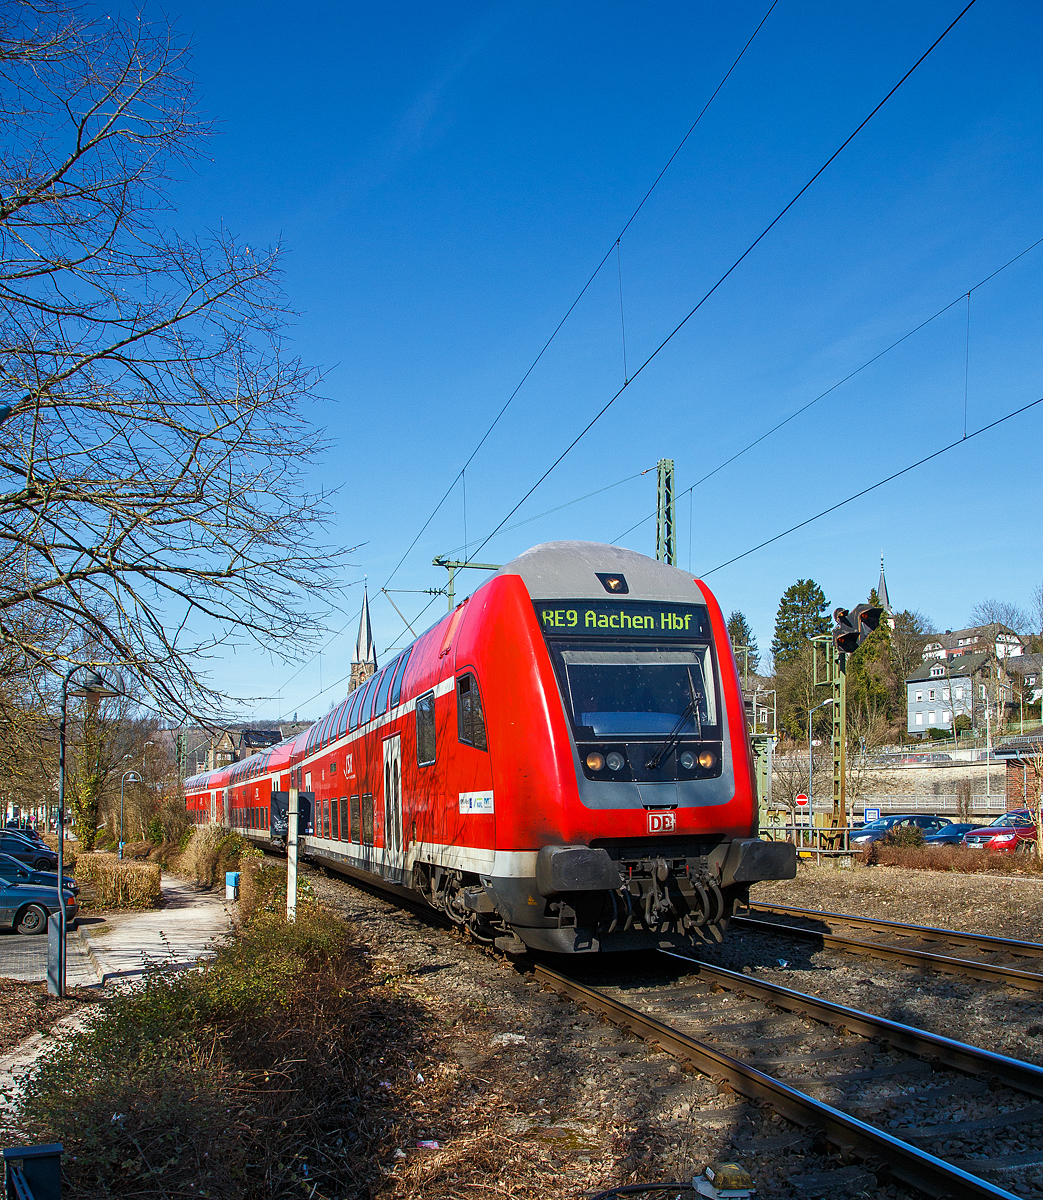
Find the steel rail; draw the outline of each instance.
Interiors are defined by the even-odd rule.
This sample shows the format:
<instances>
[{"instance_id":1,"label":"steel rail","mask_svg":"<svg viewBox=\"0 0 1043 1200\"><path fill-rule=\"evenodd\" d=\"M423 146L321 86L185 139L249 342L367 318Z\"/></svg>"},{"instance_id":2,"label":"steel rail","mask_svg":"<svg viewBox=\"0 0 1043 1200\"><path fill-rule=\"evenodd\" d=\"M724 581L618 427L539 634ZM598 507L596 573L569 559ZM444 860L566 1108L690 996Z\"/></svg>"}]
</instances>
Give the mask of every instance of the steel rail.
<instances>
[{"instance_id":1,"label":"steel rail","mask_svg":"<svg viewBox=\"0 0 1043 1200\"><path fill-rule=\"evenodd\" d=\"M1043 1099L1043 1067L964 1043L883 1017L865 1012L771 982L705 963L672 951L659 951L664 955L685 963L701 978L734 992L768 1001L775 1006L872 1039L879 1045L910 1052L937 1066L951 1069Z\"/></svg>"},{"instance_id":2,"label":"steel rail","mask_svg":"<svg viewBox=\"0 0 1043 1200\"><path fill-rule=\"evenodd\" d=\"M827 1141L847 1155L862 1159L872 1168L938 1199L949 1196L953 1200L1015 1200L1013 1194L808 1095L771 1076L603 993L538 964L535 968L536 978L556 991L608 1017L614 1023L688 1061L716 1081L723 1082L747 1098L767 1102L777 1112L796 1125L821 1130Z\"/></svg>"},{"instance_id":3,"label":"steel rail","mask_svg":"<svg viewBox=\"0 0 1043 1200\"><path fill-rule=\"evenodd\" d=\"M898 961L906 965L952 974L956 974L988 982L996 982L1031 991L1043 991L1043 975L1014 968L936 954L928 951L902 947L896 947L835 934L810 930L777 922L761 921L744 917L732 917L730 925L747 928L754 932L776 935L780 934L801 940L818 942L824 945L851 953Z\"/></svg>"},{"instance_id":4,"label":"steel rail","mask_svg":"<svg viewBox=\"0 0 1043 1200\"><path fill-rule=\"evenodd\" d=\"M943 940L956 944L978 947L985 950L1006 952L1031 957L1043 957L1043 944L1032 942L975 934L935 927L921 926L895 921L781 905L758 904L750 904L746 911L753 913L770 913L851 924L878 931L918 937L928 940Z\"/></svg>"}]
</instances>

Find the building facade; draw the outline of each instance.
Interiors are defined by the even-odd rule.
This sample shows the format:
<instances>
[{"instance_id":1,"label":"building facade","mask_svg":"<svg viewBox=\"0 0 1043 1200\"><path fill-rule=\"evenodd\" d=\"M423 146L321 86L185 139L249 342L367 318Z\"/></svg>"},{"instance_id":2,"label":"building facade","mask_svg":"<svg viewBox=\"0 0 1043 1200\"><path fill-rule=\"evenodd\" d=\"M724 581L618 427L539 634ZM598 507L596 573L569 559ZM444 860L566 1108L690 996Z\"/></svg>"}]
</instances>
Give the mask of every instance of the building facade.
<instances>
[{"instance_id":1,"label":"building facade","mask_svg":"<svg viewBox=\"0 0 1043 1200\"><path fill-rule=\"evenodd\" d=\"M932 635L922 651L923 660L934 659L948 660L978 653L992 653L999 660L1024 654L1024 646L1021 638L1011 629L1001 624L993 624L953 631L947 629L944 634Z\"/></svg>"}]
</instances>

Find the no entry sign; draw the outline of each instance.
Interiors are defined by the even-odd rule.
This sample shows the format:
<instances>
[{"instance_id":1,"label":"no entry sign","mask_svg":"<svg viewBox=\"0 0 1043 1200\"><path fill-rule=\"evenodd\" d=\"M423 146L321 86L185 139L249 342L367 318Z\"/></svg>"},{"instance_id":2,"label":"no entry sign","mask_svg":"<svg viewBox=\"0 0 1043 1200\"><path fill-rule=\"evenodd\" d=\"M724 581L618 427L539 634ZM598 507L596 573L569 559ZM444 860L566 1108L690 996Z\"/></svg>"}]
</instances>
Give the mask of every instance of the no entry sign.
<instances>
[{"instance_id":1,"label":"no entry sign","mask_svg":"<svg viewBox=\"0 0 1043 1200\"><path fill-rule=\"evenodd\" d=\"M809 802L807 795L802 793L797 795L795 799L795 802L798 807L807 807Z\"/></svg>"}]
</instances>

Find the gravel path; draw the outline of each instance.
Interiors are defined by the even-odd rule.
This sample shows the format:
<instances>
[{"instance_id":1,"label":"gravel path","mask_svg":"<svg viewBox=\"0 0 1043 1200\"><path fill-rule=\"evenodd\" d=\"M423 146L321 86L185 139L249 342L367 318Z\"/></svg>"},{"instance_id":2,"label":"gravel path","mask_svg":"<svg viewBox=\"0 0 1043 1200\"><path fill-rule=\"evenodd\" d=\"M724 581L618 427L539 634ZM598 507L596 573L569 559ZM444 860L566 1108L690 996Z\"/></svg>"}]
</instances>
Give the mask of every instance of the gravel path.
<instances>
[{"instance_id":1,"label":"gravel path","mask_svg":"<svg viewBox=\"0 0 1043 1200\"><path fill-rule=\"evenodd\" d=\"M438 1141L444 1152L464 1153L470 1139L493 1127L517 1145L538 1147L540 1171L552 1163L558 1177L555 1195L578 1198L583 1192L622 1183L689 1179L711 1160L739 1160L753 1174L760 1198L829 1196L896 1197L906 1193L878 1185L862 1167L844 1167L814 1149L808 1137L771 1112L722 1093L707 1077L685 1072L681 1064L539 987L518 969L468 943L453 930L411 914L338 878L308 871L317 898L350 920L373 955L375 969L434 1014L429 1063L415 1063L425 1089L435 1080L427 1123L417 1128L417 1138ZM440 1195L437 1157L419 1158L411 1148L385 1165L387 1185L380 1195ZM535 1159L520 1154L513 1183L523 1191L534 1181ZM657 959L629 958L628 980L655 976Z\"/></svg>"}]
</instances>

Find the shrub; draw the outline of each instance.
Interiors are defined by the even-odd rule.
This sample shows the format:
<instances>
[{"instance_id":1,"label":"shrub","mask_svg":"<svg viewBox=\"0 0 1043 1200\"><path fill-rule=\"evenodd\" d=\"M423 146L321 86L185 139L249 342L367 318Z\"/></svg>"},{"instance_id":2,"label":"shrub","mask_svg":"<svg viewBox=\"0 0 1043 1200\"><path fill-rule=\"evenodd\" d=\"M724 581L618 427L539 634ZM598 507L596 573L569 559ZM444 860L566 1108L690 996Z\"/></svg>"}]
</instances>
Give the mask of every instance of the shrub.
<instances>
[{"instance_id":1,"label":"shrub","mask_svg":"<svg viewBox=\"0 0 1043 1200\"><path fill-rule=\"evenodd\" d=\"M157 864L121 861L113 854L95 851L79 855L76 865L76 876L78 883L91 885L93 903L102 908L154 908L161 899L161 869Z\"/></svg>"},{"instance_id":2,"label":"shrub","mask_svg":"<svg viewBox=\"0 0 1043 1200\"><path fill-rule=\"evenodd\" d=\"M891 828L882 840L887 846L906 847L918 847L924 845L924 835L922 830L914 825L901 825Z\"/></svg>"},{"instance_id":3,"label":"shrub","mask_svg":"<svg viewBox=\"0 0 1043 1200\"><path fill-rule=\"evenodd\" d=\"M997 854L981 849L971 849L960 846L929 845L913 846L889 845L883 840L873 844L858 857L867 866L880 865L930 870L969 873L987 872L1009 874L1040 873L1043 869L1034 853Z\"/></svg>"},{"instance_id":4,"label":"shrub","mask_svg":"<svg viewBox=\"0 0 1043 1200\"><path fill-rule=\"evenodd\" d=\"M267 913L254 919L199 972L149 973L140 986L100 1002L94 1021L68 1035L37 1060L22 1086L16 1118L21 1138L37 1142L61 1141L67 1149L62 1171L70 1200L99 1196L255 1196L262 1200L291 1196L366 1196L381 1183L378 1165L395 1144L380 1079L407 1077L405 1057L418 1054L424 1014L406 997L375 990L360 955L351 952L344 924L316 905L306 905L293 926ZM70 1081L75 1081L75 1103L70 1103Z\"/></svg>"},{"instance_id":5,"label":"shrub","mask_svg":"<svg viewBox=\"0 0 1043 1200\"><path fill-rule=\"evenodd\" d=\"M224 872L239 868L245 841L238 833L230 832L218 825L194 826L176 867L179 873L206 887L212 887L218 882L223 883Z\"/></svg>"},{"instance_id":6,"label":"shrub","mask_svg":"<svg viewBox=\"0 0 1043 1200\"><path fill-rule=\"evenodd\" d=\"M162 822L157 814L151 818L147 824L146 829L146 836L149 842L155 845L161 844L164 840L164 831Z\"/></svg>"}]
</instances>

